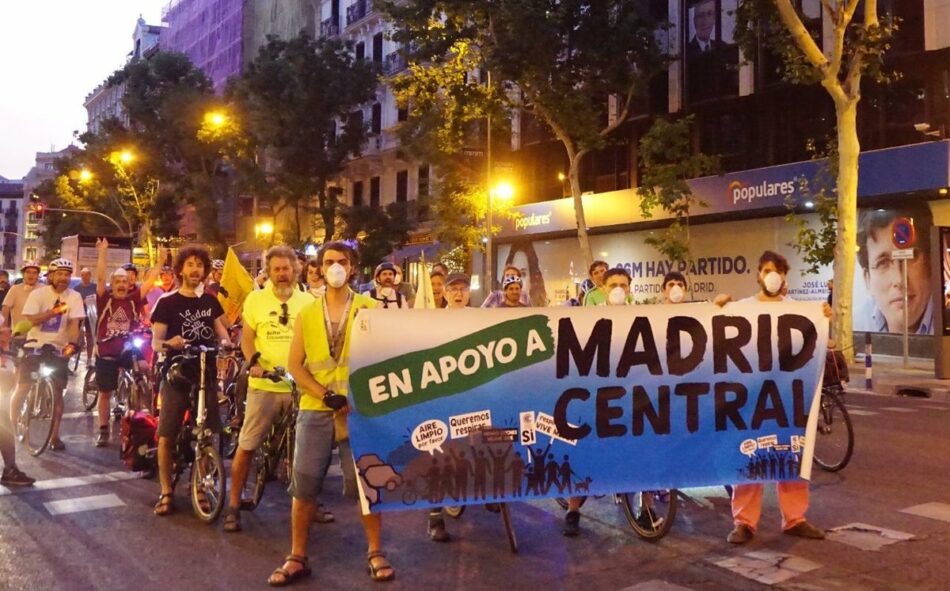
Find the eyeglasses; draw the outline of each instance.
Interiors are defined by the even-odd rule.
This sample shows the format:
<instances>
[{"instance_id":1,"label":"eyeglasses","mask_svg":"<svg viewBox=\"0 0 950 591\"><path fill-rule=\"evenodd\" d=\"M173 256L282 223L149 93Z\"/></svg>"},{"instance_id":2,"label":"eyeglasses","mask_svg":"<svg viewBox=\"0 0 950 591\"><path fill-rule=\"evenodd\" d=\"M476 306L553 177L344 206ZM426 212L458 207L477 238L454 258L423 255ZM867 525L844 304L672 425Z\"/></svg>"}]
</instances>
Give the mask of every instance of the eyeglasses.
<instances>
[{"instance_id":1,"label":"eyeglasses","mask_svg":"<svg viewBox=\"0 0 950 591\"><path fill-rule=\"evenodd\" d=\"M446 293L455 294L469 292L470 288L466 286L462 287L457 286L453 286L445 289Z\"/></svg>"},{"instance_id":2,"label":"eyeglasses","mask_svg":"<svg viewBox=\"0 0 950 591\"><path fill-rule=\"evenodd\" d=\"M278 320L279 320L280 324L286 326L289 321L289 312L287 303L281 303L281 315Z\"/></svg>"}]
</instances>

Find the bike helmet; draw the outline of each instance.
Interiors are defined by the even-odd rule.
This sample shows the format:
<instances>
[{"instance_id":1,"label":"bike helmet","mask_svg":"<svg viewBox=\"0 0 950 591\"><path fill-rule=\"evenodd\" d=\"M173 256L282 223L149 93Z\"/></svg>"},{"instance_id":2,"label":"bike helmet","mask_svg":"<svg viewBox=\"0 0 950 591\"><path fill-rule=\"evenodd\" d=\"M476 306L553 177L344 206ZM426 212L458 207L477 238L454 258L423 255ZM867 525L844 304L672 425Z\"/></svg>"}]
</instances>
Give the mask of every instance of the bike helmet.
<instances>
[{"instance_id":1,"label":"bike helmet","mask_svg":"<svg viewBox=\"0 0 950 591\"><path fill-rule=\"evenodd\" d=\"M523 285L522 279L517 276L511 275L503 278L503 289L506 289L509 285L514 284Z\"/></svg>"},{"instance_id":2,"label":"bike helmet","mask_svg":"<svg viewBox=\"0 0 950 591\"><path fill-rule=\"evenodd\" d=\"M225 261L221 259L215 259L212 263L212 270L222 271L223 270L225 265Z\"/></svg>"},{"instance_id":3,"label":"bike helmet","mask_svg":"<svg viewBox=\"0 0 950 591\"><path fill-rule=\"evenodd\" d=\"M30 268L36 269L37 271L41 270L39 265L32 261L26 261L20 266L20 271L22 272Z\"/></svg>"},{"instance_id":4,"label":"bike helmet","mask_svg":"<svg viewBox=\"0 0 950 591\"><path fill-rule=\"evenodd\" d=\"M394 275L399 273L399 272L394 264L390 262L383 262L378 265L375 269L374 274L374 279L378 278L379 274L384 270L388 270L393 271Z\"/></svg>"},{"instance_id":5,"label":"bike helmet","mask_svg":"<svg viewBox=\"0 0 950 591\"><path fill-rule=\"evenodd\" d=\"M50 273L59 270L68 270L71 274L74 270L73 262L68 259L64 258L59 258L54 260L49 264L48 269Z\"/></svg>"}]
</instances>

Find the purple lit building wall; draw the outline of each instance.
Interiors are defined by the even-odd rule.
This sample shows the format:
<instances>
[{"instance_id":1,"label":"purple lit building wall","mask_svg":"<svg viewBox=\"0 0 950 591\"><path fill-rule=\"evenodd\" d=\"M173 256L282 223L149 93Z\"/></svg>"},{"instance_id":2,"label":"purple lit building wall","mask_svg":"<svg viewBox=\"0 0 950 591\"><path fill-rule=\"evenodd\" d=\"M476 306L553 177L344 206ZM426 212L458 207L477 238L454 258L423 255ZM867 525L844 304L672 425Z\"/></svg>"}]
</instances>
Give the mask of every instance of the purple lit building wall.
<instances>
[{"instance_id":1,"label":"purple lit building wall","mask_svg":"<svg viewBox=\"0 0 950 591\"><path fill-rule=\"evenodd\" d=\"M213 81L216 91L221 92L228 78L241 74L242 62L243 8L244 0L172 0L163 12L163 21L169 26L160 39L161 50L185 53L196 66L203 70Z\"/></svg>"}]
</instances>

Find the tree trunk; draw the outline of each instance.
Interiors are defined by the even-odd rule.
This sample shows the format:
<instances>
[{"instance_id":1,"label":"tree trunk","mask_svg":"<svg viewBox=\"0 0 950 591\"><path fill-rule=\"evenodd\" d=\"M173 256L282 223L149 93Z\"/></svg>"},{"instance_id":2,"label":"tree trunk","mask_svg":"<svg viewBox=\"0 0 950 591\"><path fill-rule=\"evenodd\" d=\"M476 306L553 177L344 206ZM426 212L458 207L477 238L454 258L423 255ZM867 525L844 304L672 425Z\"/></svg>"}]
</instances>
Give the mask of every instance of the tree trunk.
<instances>
[{"instance_id":1,"label":"tree trunk","mask_svg":"<svg viewBox=\"0 0 950 591\"><path fill-rule=\"evenodd\" d=\"M853 338L853 285L855 269L857 222L857 198L860 146L857 131L857 99L849 99L845 102L836 102L837 135L838 149L837 201L838 233L835 249L833 302L834 315L832 329L832 336L849 361L854 359Z\"/></svg>"},{"instance_id":2,"label":"tree trunk","mask_svg":"<svg viewBox=\"0 0 950 591\"><path fill-rule=\"evenodd\" d=\"M569 180L573 199L577 224L578 236L581 253L584 258L586 268L590 268L593 262L593 257L589 237L582 197L579 174L581 155L574 155L570 160Z\"/></svg>"}]
</instances>

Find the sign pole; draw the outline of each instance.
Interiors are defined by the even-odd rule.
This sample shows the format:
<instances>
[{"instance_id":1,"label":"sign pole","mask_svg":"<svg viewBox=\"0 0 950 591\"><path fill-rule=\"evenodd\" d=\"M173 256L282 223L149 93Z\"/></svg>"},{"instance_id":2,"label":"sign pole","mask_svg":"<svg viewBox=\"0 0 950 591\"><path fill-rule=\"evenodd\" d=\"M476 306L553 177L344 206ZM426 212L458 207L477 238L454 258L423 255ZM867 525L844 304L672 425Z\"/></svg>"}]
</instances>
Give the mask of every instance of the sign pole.
<instances>
[{"instance_id":1,"label":"sign pole","mask_svg":"<svg viewBox=\"0 0 950 591\"><path fill-rule=\"evenodd\" d=\"M908 368L909 347L908 326L909 321L908 308L908 281L907 260L902 258L903 290L903 318L904 322L903 347L903 367Z\"/></svg>"}]
</instances>

